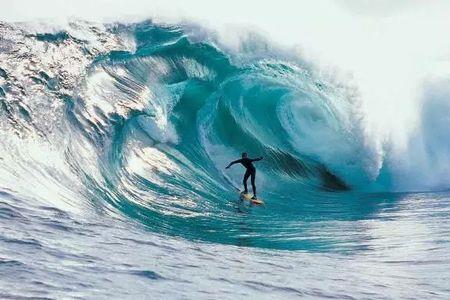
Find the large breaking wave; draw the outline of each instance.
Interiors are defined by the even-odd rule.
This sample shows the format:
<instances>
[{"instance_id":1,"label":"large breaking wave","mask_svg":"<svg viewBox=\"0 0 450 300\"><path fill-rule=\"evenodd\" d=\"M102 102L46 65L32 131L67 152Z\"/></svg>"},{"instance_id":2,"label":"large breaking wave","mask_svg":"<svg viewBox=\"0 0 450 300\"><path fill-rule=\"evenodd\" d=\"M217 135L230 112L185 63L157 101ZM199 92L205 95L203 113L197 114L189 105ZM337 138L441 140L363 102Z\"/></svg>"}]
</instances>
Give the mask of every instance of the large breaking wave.
<instances>
[{"instance_id":1,"label":"large breaking wave","mask_svg":"<svg viewBox=\"0 0 450 300\"><path fill-rule=\"evenodd\" d=\"M191 25L168 26L146 22L131 25L117 24L104 25L74 21L65 30L31 29L25 24L1 24L0 109L2 133L2 169L0 173L4 189L22 196L84 211L92 208L140 221L153 231L196 239L252 246L296 248L325 246L324 241L316 238L311 220L320 225L320 220L362 218L371 213L369 204L362 212L358 207L360 192L385 191L393 188L393 174L383 164L384 155L366 138L364 116L361 112L357 90L322 75L313 65L286 51L281 51L256 34L243 41L238 52L225 48L213 34ZM257 184L267 204L266 208L249 207L236 200L243 170L237 168L225 173L224 166L244 151L266 158L258 165Z\"/></svg>"}]
</instances>

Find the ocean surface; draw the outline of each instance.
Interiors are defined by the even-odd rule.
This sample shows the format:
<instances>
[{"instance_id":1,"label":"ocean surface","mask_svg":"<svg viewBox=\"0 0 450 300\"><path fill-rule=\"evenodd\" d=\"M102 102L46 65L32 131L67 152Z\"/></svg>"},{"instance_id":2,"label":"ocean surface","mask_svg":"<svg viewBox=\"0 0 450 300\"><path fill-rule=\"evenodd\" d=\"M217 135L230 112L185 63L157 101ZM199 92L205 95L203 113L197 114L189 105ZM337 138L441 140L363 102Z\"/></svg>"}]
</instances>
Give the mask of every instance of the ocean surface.
<instances>
[{"instance_id":1,"label":"ocean surface","mask_svg":"<svg viewBox=\"0 0 450 300\"><path fill-rule=\"evenodd\" d=\"M196 24L120 23L107 24L73 20L63 27L42 23L0 23L0 299L295 299L300 298L363 299L450 299L450 193L438 179L416 184L421 173L430 171L418 169L412 152L399 157L399 152L391 153L392 146L370 140L356 87L321 73L314 63L265 39L258 33L251 34L237 47L228 47L218 35ZM434 100L424 110L420 133L429 147L419 153L431 153L434 162L447 154L448 121L442 113L447 107L440 93L430 93ZM226 171L223 167L246 151L251 157L264 156L257 164L257 186L266 206L253 206L238 200L243 170L237 165Z\"/></svg>"}]
</instances>

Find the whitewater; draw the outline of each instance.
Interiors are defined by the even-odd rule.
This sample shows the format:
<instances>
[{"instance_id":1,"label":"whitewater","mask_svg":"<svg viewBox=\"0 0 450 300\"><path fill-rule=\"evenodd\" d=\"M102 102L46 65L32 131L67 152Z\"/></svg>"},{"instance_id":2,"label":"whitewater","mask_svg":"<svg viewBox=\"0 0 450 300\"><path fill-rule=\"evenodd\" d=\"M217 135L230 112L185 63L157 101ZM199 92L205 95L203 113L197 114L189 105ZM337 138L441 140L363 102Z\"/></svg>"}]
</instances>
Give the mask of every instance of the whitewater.
<instances>
[{"instance_id":1,"label":"whitewater","mask_svg":"<svg viewBox=\"0 0 450 300\"><path fill-rule=\"evenodd\" d=\"M301 298L368 299L449 299L450 217L449 77L450 43L442 40L440 29L447 20L441 10L432 22L422 22L422 15L413 15L422 28L410 36L394 23L412 24L409 14L384 17L380 24L376 16L366 17L357 30L334 5L326 13L344 26L320 36L325 27L308 27L322 22L309 18L294 39L292 32L284 31L277 36L271 31L274 26L249 19L255 26L240 27L221 21L219 15L202 17L218 19L218 24L204 23L183 12L183 19L159 7L129 19L108 16L106 20L72 11L77 17L43 20L39 14L52 15L50 7L18 11L19 4L11 4L10 14L22 14L22 18L2 17L0 32L0 298L9 299L219 299L291 299ZM253 206L238 200L243 171L237 167L225 171L225 166L244 152L265 158L257 166L257 186L266 206ZM344 27L355 35L370 36L366 43L338 45L332 36ZM97 3L114 15L126 7ZM385 29L385 39L368 33L377 26ZM136 1L130 1L131 13L144 9ZM298 15L320 12L325 1L317 6ZM377 52L380 57L363 57L364 50ZM405 38L396 48L393 37L401 34ZM286 20L297 14L286 11ZM261 15L271 7L263 5ZM394 28L390 37L385 28Z\"/></svg>"}]
</instances>

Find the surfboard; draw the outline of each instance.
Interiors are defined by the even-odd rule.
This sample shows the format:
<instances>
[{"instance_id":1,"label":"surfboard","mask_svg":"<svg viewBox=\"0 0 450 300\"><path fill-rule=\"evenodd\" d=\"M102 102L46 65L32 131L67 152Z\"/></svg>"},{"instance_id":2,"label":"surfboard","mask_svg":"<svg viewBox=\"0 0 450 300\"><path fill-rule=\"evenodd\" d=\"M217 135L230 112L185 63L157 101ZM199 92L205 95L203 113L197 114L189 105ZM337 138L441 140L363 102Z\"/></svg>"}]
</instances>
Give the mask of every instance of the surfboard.
<instances>
[{"instance_id":1,"label":"surfboard","mask_svg":"<svg viewBox=\"0 0 450 300\"><path fill-rule=\"evenodd\" d=\"M244 200L249 201L253 204L260 205L264 205L264 201L260 199L252 199L252 196L250 194L246 194L242 192L240 194L241 199Z\"/></svg>"}]
</instances>

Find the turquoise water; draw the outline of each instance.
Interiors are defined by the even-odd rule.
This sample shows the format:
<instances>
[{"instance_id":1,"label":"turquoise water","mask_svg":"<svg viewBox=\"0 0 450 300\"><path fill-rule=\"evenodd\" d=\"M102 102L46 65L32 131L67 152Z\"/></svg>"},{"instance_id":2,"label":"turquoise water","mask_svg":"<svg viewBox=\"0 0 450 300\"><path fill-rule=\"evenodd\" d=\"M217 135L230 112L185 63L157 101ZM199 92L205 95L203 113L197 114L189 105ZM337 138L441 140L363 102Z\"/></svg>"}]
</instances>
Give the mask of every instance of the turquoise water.
<instances>
[{"instance_id":1,"label":"turquoise water","mask_svg":"<svg viewBox=\"0 0 450 300\"><path fill-rule=\"evenodd\" d=\"M97 144L109 139L105 176L113 186L120 184L124 186L123 192L111 186L106 187L114 195L106 200L123 213L140 220L152 230L164 230L167 234L236 245L247 233L241 232L242 220L237 211L249 215L252 234L259 237L252 243L256 246L292 249L302 249L307 243L290 238L287 242L283 237L302 233L295 229L299 215L312 221L323 218L322 209L343 210L341 218L346 218L356 195L340 193L350 189L344 181L329 171L325 165L311 155L302 152L295 139L302 138L301 126L295 122L304 122L307 130L321 125L323 131L339 133L339 116L332 106L341 104L342 96L333 94L334 88L313 78L306 67L288 61L237 57L242 62L232 63L233 57L222 52L211 43L191 43L181 29L157 27L151 24L141 24L131 29L137 40L137 49L132 53L112 53L97 60L94 67L111 76L112 84L120 84L121 93L128 95L139 89L141 94L149 90L156 103L151 102L140 112L129 112L129 116L118 125L109 128L112 132L106 136L90 136ZM224 172L224 165L244 151L267 158L258 165L258 183L262 185L261 196L269 203L266 209L248 209L238 202L237 190L240 186L243 171L236 168L229 172ZM139 155L137 164L142 165L146 163L160 169L152 173L160 184L142 174L136 174L129 164L131 155ZM305 113L299 108L300 114L309 114L306 120L296 120L300 117L289 110L295 105L304 106ZM74 114L75 121L86 116L85 110ZM143 201L142 194L158 198L152 201ZM153 163L151 155L158 155L158 160ZM88 84L96 75L87 76ZM139 191L139 197L134 197L133 193ZM275 182L270 182L269 178L277 178ZM151 154L145 153L152 146Z\"/></svg>"},{"instance_id":2,"label":"turquoise water","mask_svg":"<svg viewBox=\"0 0 450 300\"><path fill-rule=\"evenodd\" d=\"M172 298L294 298L298 297L351 299L448 298L449 194L445 191L412 192L396 189L396 175L387 161L378 168L378 176L373 176L373 170L379 158L365 138L364 124L358 112L358 99L349 87L321 76L314 66L259 37L244 42L239 50L225 48L214 35L186 25L169 26L145 22L134 24L94 24L78 21L55 33L28 29L19 24L1 24L1 49L4 60L1 65L1 100L0 243L0 296L7 298L33 297L54 298L141 298L162 296ZM243 170L237 166L225 171L224 166L245 151L253 157L264 156L264 160L257 163L257 186L266 206L252 206L239 200Z\"/></svg>"}]
</instances>

